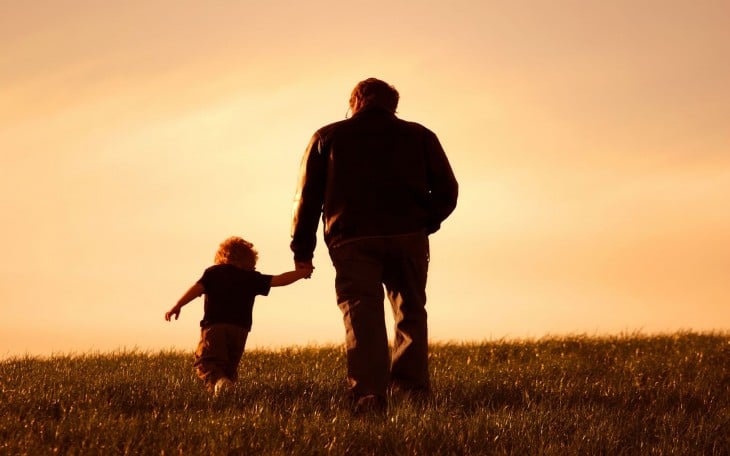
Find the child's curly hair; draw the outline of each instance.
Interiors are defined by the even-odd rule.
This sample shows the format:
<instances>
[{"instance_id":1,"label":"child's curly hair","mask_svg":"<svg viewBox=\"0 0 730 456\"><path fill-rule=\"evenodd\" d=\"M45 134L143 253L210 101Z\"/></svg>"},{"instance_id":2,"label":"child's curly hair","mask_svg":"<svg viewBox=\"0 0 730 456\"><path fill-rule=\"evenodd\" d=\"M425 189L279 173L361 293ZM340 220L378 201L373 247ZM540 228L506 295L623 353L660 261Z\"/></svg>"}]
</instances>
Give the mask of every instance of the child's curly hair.
<instances>
[{"instance_id":1,"label":"child's curly hair","mask_svg":"<svg viewBox=\"0 0 730 456\"><path fill-rule=\"evenodd\" d=\"M231 264L240 268L253 270L258 259L258 253L254 248L253 244L237 236L232 236L223 241L220 245L214 259L214 264Z\"/></svg>"}]
</instances>

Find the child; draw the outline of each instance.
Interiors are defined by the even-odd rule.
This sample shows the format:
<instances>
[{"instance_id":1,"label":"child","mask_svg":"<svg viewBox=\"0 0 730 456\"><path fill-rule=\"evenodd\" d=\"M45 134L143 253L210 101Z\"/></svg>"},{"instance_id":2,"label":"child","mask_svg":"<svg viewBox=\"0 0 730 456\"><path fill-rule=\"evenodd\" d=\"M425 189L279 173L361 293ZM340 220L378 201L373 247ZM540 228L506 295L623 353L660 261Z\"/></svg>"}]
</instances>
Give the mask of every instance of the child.
<instances>
[{"instance_id":1,"label":"child","mask_svg":"<svg viewBox=\"0 0 730 456\"><path fill-rule=\"evenodd\" d=\"M194 366L197 374L205 383L207 389L217 395L223 391L231 388L238 375L238 367L252 323L252 310L256 295L268 295L271 287L285 286L303 278L311 277L312 269L299 269L272 276L263 274L254 269L259 255L251 243L239 237L231 237L221 243L214 260L214 265L206 269L201 278L182 296L174 307L165 313L165 319L170 322L173 315L177 321L182 307L197 297L205 294L203 319L200 323L201 329L201 337L195 355Z\"/></svg>"}]
</instances>

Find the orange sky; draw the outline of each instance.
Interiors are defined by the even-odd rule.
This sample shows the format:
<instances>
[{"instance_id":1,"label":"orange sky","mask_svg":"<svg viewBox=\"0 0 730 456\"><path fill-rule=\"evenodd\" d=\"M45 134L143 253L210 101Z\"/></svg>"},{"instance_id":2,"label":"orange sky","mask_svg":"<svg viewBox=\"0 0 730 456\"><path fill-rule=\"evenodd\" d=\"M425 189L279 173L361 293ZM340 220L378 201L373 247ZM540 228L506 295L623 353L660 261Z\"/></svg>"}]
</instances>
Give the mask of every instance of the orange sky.
<instances>
[{"instance_id":1,"label":"orange sky","mask_svg":"<svg viewBox=\"0 0 730 456\"><path fill-rule=\"evenodd\" d=\"M517 2L370 2L367 9L336 1L200 2L157 0L120 2L70 1L7 2L0 17L0 188L4 218L0 270L0 356L130 348L194 348L203 300L191 302L175 324L164 322L163 314L210 263L218 243L233 233L253 241L260 253L259 271L276 274L292 267L288 244L290 210L300 157L314 129L344 117L350 90L361 79L374 75L393 83L401 93L400 117L426 124L440 136L462 187L459 207L433 238L429 293L430 335L438 341L533 337L549 334L730 330L730 90L730 6L724 1ZM249 348L340 342L344 332L333 292L333 272L325 249L319 245L314 279L275 290L257 301Z\"/></svg>"}]
</instances>

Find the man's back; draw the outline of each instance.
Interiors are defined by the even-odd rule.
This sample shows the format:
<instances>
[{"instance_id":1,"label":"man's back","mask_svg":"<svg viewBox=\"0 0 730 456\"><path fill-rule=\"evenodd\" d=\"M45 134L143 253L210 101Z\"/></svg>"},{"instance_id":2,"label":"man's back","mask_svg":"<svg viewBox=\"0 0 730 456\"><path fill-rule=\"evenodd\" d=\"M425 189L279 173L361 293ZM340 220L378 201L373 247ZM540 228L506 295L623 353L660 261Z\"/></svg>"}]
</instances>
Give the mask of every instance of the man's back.
<instances>
[{"instance_id":1,"label":"man's back","mask_svg":"<svg viewBox=\"0 0 730 456\"><path fill-rule=\"evenodd\" d=\"M421 231L434 232L456 206L457 184L443 150L435 134L419 124L398 119L394 114L380 108L362 109L349 119L331 124L321 129L315 134L304 159L299 207L294 209L307 212L306 204L321 201L325 226L325 239L328 245L353 238L402 234ZM312 235L311 226L298 226L295 218L294 239L296 244L298 229L304 229L300 234Z\"/></svg>"}]
</instances>

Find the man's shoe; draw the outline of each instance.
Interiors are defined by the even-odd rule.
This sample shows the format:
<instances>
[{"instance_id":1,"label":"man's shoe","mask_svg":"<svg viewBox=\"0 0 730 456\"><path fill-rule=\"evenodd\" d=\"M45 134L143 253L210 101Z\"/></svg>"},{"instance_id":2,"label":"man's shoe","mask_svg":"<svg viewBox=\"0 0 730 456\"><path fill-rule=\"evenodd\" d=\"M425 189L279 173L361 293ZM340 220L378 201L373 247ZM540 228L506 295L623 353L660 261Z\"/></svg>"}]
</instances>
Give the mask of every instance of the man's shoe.
<instances>
[{"instance_id":1,"label":"man's shoe","mask_svg":"<svg viewBox=\"0 0 730 456\"><path fill-rule=\"evenodd\" d=\"M387 403L385 398L375 395L367 395L359 398L357 401L354 408L354 415L359 416L371 415L374 416L384 416L387 411Z\"/></svg>"},{"instance_id":2,"label":"man's shoe","mask_svg":"<svg viewBox=\"0 0 730 456\"><path fill-rule=\"evenodd\" d=\"M390 386L390 391L391 395L418 405L427 405L432 402L433 398L432 391L429 386L421 387L415 387L408 388L398 383L392 383Z\"/></svg>"},{"instance_id":3,"label":"man's shoe","mask_svg":"<svg viewBox=\"0 0 730 456\"><path fill-rule=\"evenodd\" d=\"M421 406L426 406L432 403L433 399L432 393L430 389L413 389L411 390L405 390L401 392L403 399L413 404Z\"/></svg>"}]
</instances>

